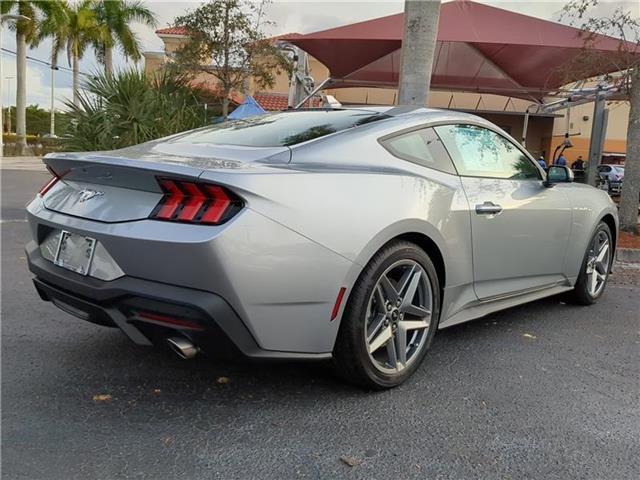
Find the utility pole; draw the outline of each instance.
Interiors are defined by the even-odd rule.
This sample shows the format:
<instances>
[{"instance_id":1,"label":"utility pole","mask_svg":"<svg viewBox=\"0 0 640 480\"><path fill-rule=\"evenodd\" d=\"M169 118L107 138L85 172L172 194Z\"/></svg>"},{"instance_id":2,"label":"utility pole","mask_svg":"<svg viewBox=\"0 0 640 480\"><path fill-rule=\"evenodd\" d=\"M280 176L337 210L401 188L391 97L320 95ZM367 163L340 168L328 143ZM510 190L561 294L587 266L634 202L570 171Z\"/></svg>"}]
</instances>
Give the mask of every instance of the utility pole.
<instances>
[{"instance_id":1,"label":"utility pole","mask_svg":"<svg viewBox=\"0 0 640 480\"><path fill-rule=\"evenodd\" d=\"M426 106L430 87L434 55L436 44L441 0L405 0L405 23L403 41L402 45L398 103L402 105L409 105Z\"/></svg>"}]
</instances>

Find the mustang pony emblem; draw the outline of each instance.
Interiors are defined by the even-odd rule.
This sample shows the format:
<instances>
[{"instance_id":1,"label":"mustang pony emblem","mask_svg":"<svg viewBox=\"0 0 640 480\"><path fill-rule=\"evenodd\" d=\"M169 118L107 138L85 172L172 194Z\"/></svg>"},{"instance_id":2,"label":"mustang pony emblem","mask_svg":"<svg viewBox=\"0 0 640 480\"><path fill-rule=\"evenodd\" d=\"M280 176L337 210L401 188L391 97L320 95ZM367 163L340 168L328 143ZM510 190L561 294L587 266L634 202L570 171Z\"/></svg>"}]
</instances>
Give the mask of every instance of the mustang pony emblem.
<instances>
[{"instance_id":1,"label":"mustang pony emblem","mask_svg":"<svg viewBox=\"0 0 640 480\"><path fill-rule=\"evenodd\" d=\"M96 197L104 195L104 192L88 189L84 189L80 191L79 198L78 202L82 203Z\"/></svg>"}]
</instances>

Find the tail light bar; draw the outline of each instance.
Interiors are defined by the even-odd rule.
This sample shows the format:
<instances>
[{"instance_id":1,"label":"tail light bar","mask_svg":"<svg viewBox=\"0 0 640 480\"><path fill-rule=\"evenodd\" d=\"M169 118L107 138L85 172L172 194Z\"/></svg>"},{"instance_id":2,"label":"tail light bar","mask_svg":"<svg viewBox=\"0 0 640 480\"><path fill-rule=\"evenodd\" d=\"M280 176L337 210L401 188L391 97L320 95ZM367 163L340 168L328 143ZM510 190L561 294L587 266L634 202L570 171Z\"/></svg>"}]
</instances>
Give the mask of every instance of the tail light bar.
<instances>
[{"instance_id":1,"label":"tail light bar","mask_svg":"<svg viewBox=\"0 0 640 480\"><path fill-rule=\"evenodd\" d=\"M242 200L226 188L213 184L172 179L168 178L157 178L158 182L164 193L163 197L151 214L149 218L159 220L212 225L222 224L234 216L243 206Z\"/></svg>"},{"instance_id":2,"label":"tail light bar","mask_svg":"<svg viewBox=\"0 0 640 480\"><path fill-rule=\"evenodd\" d=\"M51 168L47 166L47 170L52 174L52 178L45 183L40 189L38 193L41 196L45 196L48 191L60 180L69 172L68 170L59 175Z\"/></svg>"}]
</instances>

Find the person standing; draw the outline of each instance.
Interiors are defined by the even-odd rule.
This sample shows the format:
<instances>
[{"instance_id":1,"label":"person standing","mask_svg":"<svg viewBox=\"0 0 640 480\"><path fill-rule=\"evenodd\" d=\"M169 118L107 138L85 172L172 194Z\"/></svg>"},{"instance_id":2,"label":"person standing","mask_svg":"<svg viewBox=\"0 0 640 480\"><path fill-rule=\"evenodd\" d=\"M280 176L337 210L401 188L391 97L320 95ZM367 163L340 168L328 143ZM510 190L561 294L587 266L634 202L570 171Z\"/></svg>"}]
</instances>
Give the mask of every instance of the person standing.
<instances>
[{"instance_id":1,"label":"person standing","mask_svg":"<svg viewBox=\"0 0 640 480\"><path fill-rule=\"evenodd\" d=\"M563 154L561 153L559 157L555 160L554 165L561 166L567 166L567 161Z\"/></svg>"},{"instance_id":2,"label":"person standing","mask_svg":"<svg viewBox=\"0 0 640 480\"><path fill-rule=\"evenodd\" d=\"M537 160L537 161L541 168L542 168L545 170L547 169L547 165L545 160L543 156L541 155L540 155Z\"/></svg>"},{"instance_id":3,"label":"person standing","mask_svg":"<svg viewBox=\"0 0 640 480\"><path fill-rule=\"evenodd\" d=\"M584 170L584 161L581 155L579 156L578 156L577 160L572 163L571 168L574 170Z\"/></svg>"}]
</instances>

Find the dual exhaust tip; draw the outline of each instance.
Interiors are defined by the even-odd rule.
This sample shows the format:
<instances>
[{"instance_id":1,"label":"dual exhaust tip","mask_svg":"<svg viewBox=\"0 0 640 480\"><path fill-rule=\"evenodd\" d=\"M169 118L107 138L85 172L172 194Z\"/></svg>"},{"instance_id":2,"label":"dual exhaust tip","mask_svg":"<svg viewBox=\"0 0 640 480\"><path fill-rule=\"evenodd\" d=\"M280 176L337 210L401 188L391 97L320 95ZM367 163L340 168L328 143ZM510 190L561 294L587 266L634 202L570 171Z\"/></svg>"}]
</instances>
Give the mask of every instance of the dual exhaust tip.
<instances>
[{"instance_id":1,"label":"dual exhaust tip","mask_svg":"<svg viewBox=\"0 0 640 480\"><path fill-rule=\"evenodd\" d=\"M191 341L184 337L169 337L166 341L172 351L177 354L181 358L187 360L192 358L196 356L199 352L199 348L192 343Z\"/></svg>"}]
</instances>

